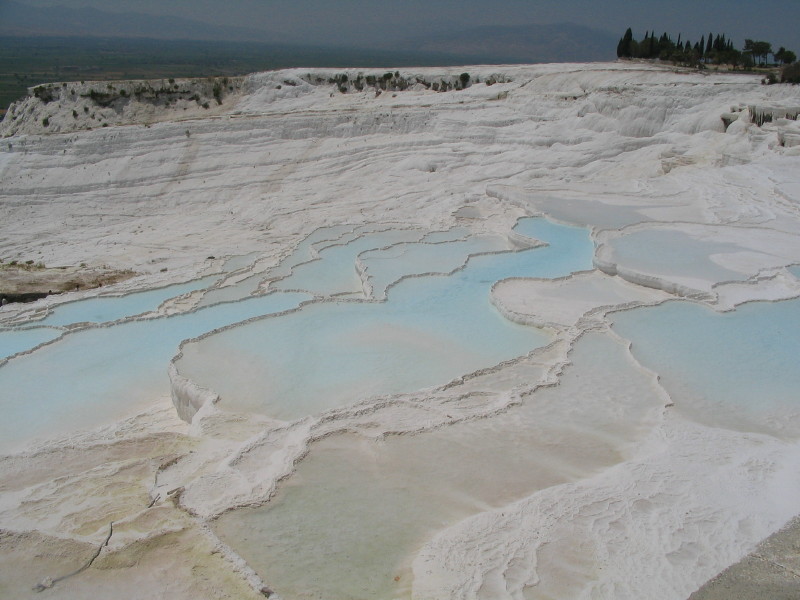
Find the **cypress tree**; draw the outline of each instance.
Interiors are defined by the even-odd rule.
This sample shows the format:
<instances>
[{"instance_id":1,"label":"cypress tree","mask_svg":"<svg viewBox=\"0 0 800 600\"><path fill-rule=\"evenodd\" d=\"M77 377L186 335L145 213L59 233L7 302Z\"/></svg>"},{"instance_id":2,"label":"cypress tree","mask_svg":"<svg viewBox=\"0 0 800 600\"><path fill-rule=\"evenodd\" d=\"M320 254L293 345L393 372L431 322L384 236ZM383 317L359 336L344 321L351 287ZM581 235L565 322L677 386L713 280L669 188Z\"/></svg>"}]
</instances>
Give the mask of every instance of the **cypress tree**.
<instances>
[{"instance_id":1,"label":"cypress tree","mask_svg":"<svg viewBox=\"0 0 800 600\"><path fill-rule=\"evenodd\" d=\"M739 65L753 63L755 59L764 64L771 53L779 64L796 60L795 54L781 48L775 53L768 42L756 41L749 39L745 40L744 51L737 50L732 41L723 34L714 35L712 30L707 37L703 35L699 41L693 44L690 40L682 41L682 34L678 34L676 44L667 32L657 37L655 30L646 30L643 38L639 41L633 38L632 28L628 28L617 44L617 55L621 58L636 58L670 60L676 63L691 64L701 67L703 62L720 64L725 63L730 64L735 68Z\"/></svg>"},{"instance_id":2,"label":"cypress tree","mask_svg":"<svg viewBox=\"0 0 800 600\"><path fill-rule=\"evenodd\" d=\"M632 53L632 44L633 36L631 28L628 28L625 33L623 37L620 41L618 45L617 52L617 57L623 57L630 58Z\"/></svg>"}]
</instances>

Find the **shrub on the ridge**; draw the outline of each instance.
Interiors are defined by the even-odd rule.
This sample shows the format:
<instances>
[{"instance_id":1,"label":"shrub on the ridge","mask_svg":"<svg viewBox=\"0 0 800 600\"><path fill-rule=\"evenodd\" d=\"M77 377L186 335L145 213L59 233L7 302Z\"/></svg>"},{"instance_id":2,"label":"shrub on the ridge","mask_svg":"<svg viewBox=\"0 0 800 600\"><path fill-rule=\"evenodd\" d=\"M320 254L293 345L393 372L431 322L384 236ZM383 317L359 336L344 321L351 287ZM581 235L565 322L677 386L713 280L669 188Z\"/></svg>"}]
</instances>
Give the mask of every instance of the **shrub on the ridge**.
<instances>
[{"instance_id":1,"label":"shrub on the ridge","mask_svg":"<svg viewBox=\"0 0 800 600\"><path fill-rule=\"evenodd\" d=\"M793 83L795 84L800 83L800 62L796 62L786 66L782 69L781 76L781 83Z\"/></svg>"}]
</instances>

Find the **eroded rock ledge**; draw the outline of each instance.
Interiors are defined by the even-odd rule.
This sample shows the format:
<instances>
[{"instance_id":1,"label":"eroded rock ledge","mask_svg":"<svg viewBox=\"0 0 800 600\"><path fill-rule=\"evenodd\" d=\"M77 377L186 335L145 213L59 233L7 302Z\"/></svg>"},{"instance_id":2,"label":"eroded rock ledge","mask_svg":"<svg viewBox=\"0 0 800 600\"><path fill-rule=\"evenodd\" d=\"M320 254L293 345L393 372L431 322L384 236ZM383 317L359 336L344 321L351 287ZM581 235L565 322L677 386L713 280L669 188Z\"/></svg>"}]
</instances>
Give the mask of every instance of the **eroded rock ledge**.
<instances>
[{"instance_id":1,"label":"eroded rock ledge","mask_svg":"<svg viewBox=\"0 0 800 600\"><path fill-rule=\"evenodd\" d=\"M93 267L81 266L69 266L49 268L39 264L8 264L0 264L0 305L16 302L31 302L55 293L100 287L125 281L135 275L134 271L114 269L106 266Z\"/></svg>"}]
</instances>

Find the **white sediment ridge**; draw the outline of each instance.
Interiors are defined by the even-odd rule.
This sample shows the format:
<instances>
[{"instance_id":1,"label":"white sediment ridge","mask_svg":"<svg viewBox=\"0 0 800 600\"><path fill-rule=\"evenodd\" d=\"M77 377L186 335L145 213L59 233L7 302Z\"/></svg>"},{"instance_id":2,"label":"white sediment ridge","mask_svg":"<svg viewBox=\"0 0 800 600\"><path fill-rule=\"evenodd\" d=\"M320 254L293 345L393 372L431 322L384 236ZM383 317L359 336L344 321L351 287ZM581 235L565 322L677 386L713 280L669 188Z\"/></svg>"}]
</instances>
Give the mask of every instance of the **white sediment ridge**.
<instances>
[{"instance_id":1,"label":"white sediment ridge","mask_svg":"<svg viewBox=\"0 0 800 600\"><path fill-rule=\"evenodd\" d=\"M761 84L759 75L697 72L650 64L615 63L401 69L297 69L218 79L54 84L38 87L9 109L0 130L0 260L60 266L101 266L138 273L123 283L0 308L0 413L6 421L0 459L0 596L13 598L158 597L184 598L491 599L571 598L683 600L800 513L800 404L767 384L747 407L684 383L672 364L656 364L646 341L623 336L617 315L686 303L723 319L748 307L800 299L800 87ZM413 323L382 315L394 300L411 308L428 282L455 297L473 278L487 289L479 307L490 325L476 341L456 325L425 322L441 298L431 295ZM796 344L792 339L736 340L753 346L755 364ZM355 382L344 378L347 353L376 368ZM127 313L102 303L166 289ZM494 259L522 269L530 255L530 270L488 281ZM713 335L675 322L673 337ZM361 307L375 316L361 328L347 326ZM514 352L487 336L508 330ZM531 217L550 220L525 230Z\"/></svg>"}]
</instances>

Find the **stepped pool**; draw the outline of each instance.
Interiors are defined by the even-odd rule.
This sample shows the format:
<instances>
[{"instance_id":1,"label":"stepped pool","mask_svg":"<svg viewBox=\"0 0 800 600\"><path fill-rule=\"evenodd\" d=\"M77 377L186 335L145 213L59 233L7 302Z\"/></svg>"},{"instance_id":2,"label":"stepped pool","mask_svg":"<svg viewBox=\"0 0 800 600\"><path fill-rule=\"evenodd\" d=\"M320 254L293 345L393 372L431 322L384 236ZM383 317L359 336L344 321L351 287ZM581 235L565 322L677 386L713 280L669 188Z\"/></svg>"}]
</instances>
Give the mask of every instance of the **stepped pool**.
<instances>
[{"instance_id":1,"label":"stepped pool","mask_svg":"<svg viewBox=\"0 0 800 600\"><path fill-rule=\"evenodd\" d=\"M557 387L539 389L503 413L415 434L373 439L346 432L316 441L291 477L281 483L275 496L264 506L227 511L214 524L215 532L250 564L279 594L293 598L391 599L412 597L412 563L426 543L438 533L474 514L502 507L547 487L584 478L622 460L626 450L661 424L668 391L678 411L709 425L795 438L800 424L799 377L795 364L800 348L800 300L744 304L734 312L720 313L695 302L675 301L611 314L612 328L621 338L605 332L588 332L577 341ZM409 302L404 284L390 288L389 301ZM579 555L559 557L559 565L571 573ZM578 579L601 565L580 563L574 574ZM407 292L420 299L413 286Z\"/></svg>"},{"instance_id":2,"label":"stepped pool","mask_svg":"<svg viewBox=\"0 0 800 600\"><path fill-rule=\"evenodd\" d=\"M172 360L179 374L220 394L219 408L289 421L384 396L417 392L530 353L554 339L552 332L508 321L490 303L490 290L497 281L512 277L556 278L592 268L593 245L586 230L533 218L519 220L514 235L476 234L461 228L432 232L386 225L342 225L315 231L273 268L264 268L257 253L233 258L218 275L159 289L61 304L44 319L0 330L0 350L12 358L0 366L0 452L17 451L37 439L49 439L119 421L170 395L168 367ZM686 300L611 314L613 331L589 331L576 342L558 386L539 389L499 414L410 435L371 439L349 432L315 441L293 475L282 482L273 498L264 506L228 511L213 523L214 531L285 597L398 598L412 595L412 559L435 534L476 513L501 507L544 488L587 477L620 462L629 448L654 428L666 399L651 373L640 368L634 357L658 374L680 412L707 424L794 438L800 422L796 357L800 351L800 300L747 304L728 314ZM161 303L188 291L202 295L193 308L167 317L152 313ZM683 242L673 235L661 242Z\"/></svg>"},{"instance_id":3,"label":"stepped pool","mask_svg":"<svg viewBox=\"0 0 800 600\"><path fill-rule=\"evenodd\" d=\"M49 438L96 427L134 414L158 398L170 394L167 366L183 340L244 319L294 308L311 297L300 292L256 297L236 303L222 304L174 316L129 321L105 327L91 327L64 334L61 338L30 353L13 358L0 367L0 403L4 417L0 424L0 452L13 450L36 438Z\"/></svg>"},{"instance_id":4,"label":"stepped pool","mask_svg":"<svg viewBox=\"0 0 800 600\"><path fill-rule=\"evenodd\" d=\"M693 290L709 291L714 283L721 281L738 281L746 279L750 275L745 268L741 272L720 265L720 257L733 256L746 250L746 248L733 243L704 238L700 233L692 235L679 229L667 228L649 228L632 232L612 239L606 243L599 253L604 260L624 266L625 271L632 271L647 277L662 277Z\"/></svg>"},{"instance_id":5,"label":"stepped pool","mask_svg":"<svg viewBox=\"0 0 800 600\"><path fill-rule=\"evenodd\" d=\"M27 327L23 328L11 328L0 330L0 360L35 347L46 342L56 339L64 332L61 329L48 327Z\"/></svg>"},{"instance_id":6,"label":"stepped pool","mask_svg":"<svg viewBox=\"0 0 800 600\"><path fill-rule=\"evenodd\" d=\"M217 280L217 276L210 276L191 281L139 292L120 295L99 296L60 304L49 310L44 318L31 321L32 326L0 328L0 360L36 347L45 342L53 340L63 334L65 326L73 326L81 324L107 323L154 311L165 301L196 290L204 289Z\"/></svg>"},{"instance_id":7,"label":"stepped pool","mask_svg":"<svg viewBox=\"0 0 800 600\"><path fill-rule=\"evenodd\" d=\"M650 428L653 416L664 406L651 375L636 367L623 344L606 334L589 333L578 342L572 358L575 368L566 371L559 386L543 389L501 414L412 435L389 436L379 441L349 434L328 437L312 445L310 452L267 505L227 512L214 523L215 532L247 561L280 596L287 598L334 598L344 600L382 600L411 597L411 563L419 550L434 534L471 515L505 505L545 487L579 479L620 461L620 450Z\"/></svg>"},{"instance_id":8,"label":"stepped pool","mask_svg":"<svg viewBox=\"0 0 800 600\"><path fill-rule=\"evenodd\" d=\"M164 300L189 291L216 294L219 276L126 295L83 300L61 305L35 328L11 327L0 334L9 355L52 340L28 353L11 357L0 369L0 401L6 417L0 427L0 452L19 448L34 439L50 438L112 422L133 413L170 391L166 368L183 340L188 340L176 365L181 373L222 394L222 408L259 412L288 420L374 396L405 392L445 383L452 378L522 355L550 340L546 332L508 322L489 304L489 291L494 281L511 276L555 277L591 267L592 244L585 229L557 225L541 219L522 219L516 232L548 242L548 246L515 251L504 236L471 236L465 229L431 232L376 225L334 227L315 231L275 268L263 274L250 271L258 258L257 254L228 260L222 274L239 273L245 283L219 303L200 302L198 308L176 315L127 319L156 309ZM252 295L255 280L271 283L272 293ZM56 325L84 324L63 333ZM377 301L389 289L388 301ZM315 298L298 312L291 310Z\"/></svg>"},{"instance_id":9,"label":"stepped pool","mask_svg":"<svg viewBox=\"0 0 800 600\"><path fill-rule=\"evenodd\" d=\"M492 284L507 277L555 277L591 267L592 245L585 230L555 224L542 220L522 221L518 232L547 242L547 246L511 252L506 239L479 235L466 241L428 242L416 231L398 230L371 233L342 245L333 245L321 251L317 260L299 265L279 286L325 296L362 292L375 280L379 297L390 287L387 301L326 301L307 306L294 314L254 321L185 344L175 366L180 374L222 396L219 406L232 411L258 412L274 418L291 420L372 397L409 392L446 383L453 378L523 355L551 340L547 332L509 322L492 307L488 298ZM360 278L355 265L358 260L367 267ZM451 273L447 275L414 276L422 272Z\"/></svg>"},{"instance_id":10,"label":"stepped pool","mask_svg":"<svg viewBox=\"0 0 800 600\"><path fill-rule=\"evenodd\" d=\"M612 316L614 330L633 342L632 353L646 366L659 373L664 386L673 398L678 410L706 424L746 431L757 431L783 436L796 437L800 420L800 371L797 367L800 350L800 299L777 302L753 302L742 305L732 312L718 313L702 305L689 302L670 302L654 307L616 313Z\"/></svg>"},{"instance_id":11,"label":"stepped pool","mask_svg":"<svg viewBox=\"0 0 800 600\"><path fill-rule=\"evenodd\" d=\"M210 276L188 282L145 291L116 296L104 296L61 304L53 309L51 313L38 323L42 325L53 326L63 326L82 322L99 323L109 322L157 310L162 303L169 299L194 291L206 288L216 280L217 276Z\"/></svg>"}]
</instances>

